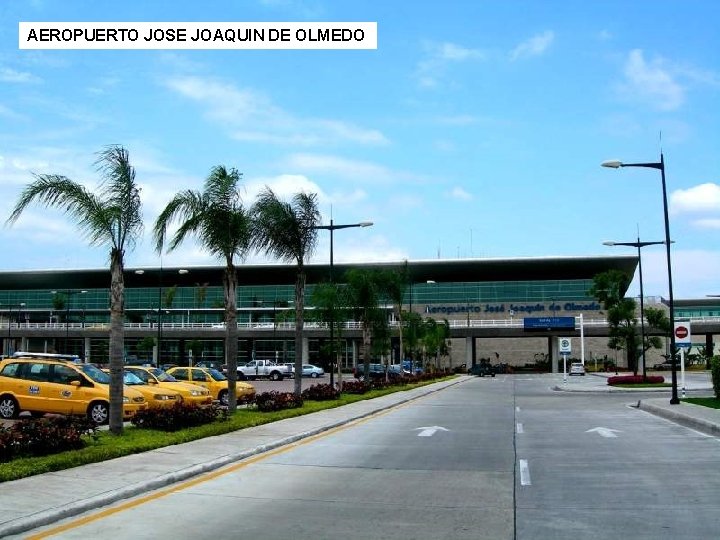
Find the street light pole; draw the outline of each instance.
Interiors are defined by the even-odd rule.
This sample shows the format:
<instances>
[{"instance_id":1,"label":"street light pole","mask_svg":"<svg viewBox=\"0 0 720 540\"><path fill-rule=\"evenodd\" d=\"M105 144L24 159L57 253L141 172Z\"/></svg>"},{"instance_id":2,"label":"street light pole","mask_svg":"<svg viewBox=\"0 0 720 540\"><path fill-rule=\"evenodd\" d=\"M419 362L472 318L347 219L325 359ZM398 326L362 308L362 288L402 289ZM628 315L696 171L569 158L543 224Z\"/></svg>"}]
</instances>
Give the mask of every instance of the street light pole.
<instances>
[{"instance_id":1,"label":"street light pole","mask_svg":"<svg viewBox=\"0 0 720 540\"><path fill-rule=\"evenodd\" d=\"M643 365L643 378L646 378L645 344L645 334L644 301L643 278L642 265L641 248L652 245L661 245L666 243L663 241L649 241L641 242L639 236L638 237L636 242L613 242L611 241L603 242L604 245L609 246L627 246L637 248L639 269L640 303L641 335L641 345Z\"/></svg>"},{"instance_id":2,"label":"street light pole","mask_svg":"<svg viewBox=\"0 0 720 540\"><path fill-rule=\"evenodd\" d=\"M330 231L330 263L329 276L331 286L334 282L333 270L334 266L334 236L333 234L335 230L359 227L368 227L373 225L373 222L362 222L351 224L346 224L336 225L331 217L329 225L319 225L314 227L314 229ZM334 304L332 304L330 311L330 384L333 388L334 386L335 343L334 340Z\"/></svg>"},{"instance_id":3,"label":"street light pole","mask_svg":"<svg viewBox=\"0 0 720 540\"><path fill-rule=\"evenodd\" d=\"M677 367L675 361L675 356L676 352L674 302L672 279L671 250L671 245L665 171L664 156L661 151L660 158L660 162L652 163L624 163L617 160L603 161L602 166L611 168L630 167L635 167L652 168L660 170L661 174L663 201L666 253L668 277L669 303L669 314L671 331L670 338L671 369L672 379L672 396L669 404L675 405L680 403L677 391Z\"/></svg>"}]
</instances>

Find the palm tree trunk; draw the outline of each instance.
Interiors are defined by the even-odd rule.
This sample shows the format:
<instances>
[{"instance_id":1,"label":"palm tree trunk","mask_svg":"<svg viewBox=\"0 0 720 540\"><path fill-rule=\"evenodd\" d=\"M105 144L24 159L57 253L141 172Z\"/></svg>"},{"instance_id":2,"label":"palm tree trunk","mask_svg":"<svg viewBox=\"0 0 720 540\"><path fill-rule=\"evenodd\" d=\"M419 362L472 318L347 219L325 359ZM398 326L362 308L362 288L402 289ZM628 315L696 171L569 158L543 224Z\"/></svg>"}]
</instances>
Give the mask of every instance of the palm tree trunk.
<instances>
[{"instance_id":1,"label":"palm tree trunk","mask_svg":"<svg viewBox=\"0 0 720 540\"><path fill-rule=\"evenodd\" d=\"M123 387L124 349L124 290L123 267L123 252L114 248L111 253L111 277L110 304L111 320L109 342L110 340L110 356L109 360L110 374L110 400L109 429L114 434L121 434L123 430Z\"/></svg>"},{"instance_id":2,"label":"palm tree trunk","mask_svg":"<svg viewBox=\"0 0 720 540\"><path fill-rule=\"evenodd\" d=\"M237 277L236 270L230 258L226 259L226 266L223 279L224 289L224 296L226 332L226 342L225 346L228 383L228 403L229 411L235 411L237 407L237 393L236 389L237 375L237 363L238 339L236 293L237 283Z\"/></svg>"},{"instance_id":3,"label":"palm tree trunk","mask_svg":"<svg viewBox=\"0 0 720 540\"><path fill-rule=\"evenodd\" d=\"M369 384L370 380L369 375L370 367L369 369L370 361L371 335L370 324L366 322L367 323L363 323L362 333L363 341L363 365L365 381Z\"/></svg>"},{"instance_id":4,"label":"palm tree trunk","mask_svg":"<svg viewBox=\"0 0 720 540\"><path fill-rule=\"evenodd\" d=\"M302 379L303 351L304 319L304 295L306 278L303 266L299 266L296 282L295 291L295 312L296 317L295 334L295 365L294 392L295 396L300 397L302 392Z\"/></svg>"}]
</instances>

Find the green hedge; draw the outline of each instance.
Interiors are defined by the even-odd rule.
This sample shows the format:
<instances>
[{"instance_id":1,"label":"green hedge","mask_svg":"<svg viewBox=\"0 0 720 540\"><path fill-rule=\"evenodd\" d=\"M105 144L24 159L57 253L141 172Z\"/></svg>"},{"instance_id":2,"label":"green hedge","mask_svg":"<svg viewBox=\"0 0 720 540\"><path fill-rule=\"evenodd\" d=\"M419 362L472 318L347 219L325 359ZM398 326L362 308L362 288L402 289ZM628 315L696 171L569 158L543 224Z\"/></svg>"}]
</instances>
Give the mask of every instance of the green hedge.
<instances>
[{"instance_id":1,"label":"green hedge","mask_svg":"<svg viewBox=\"0 0 720 540\"><path fill-rule=\"evenodd\" d=\"M714 356L711 360L711 368L712 382L715 395L717 399L720 399L720 356Z\"/></svg>"}]
</instances>

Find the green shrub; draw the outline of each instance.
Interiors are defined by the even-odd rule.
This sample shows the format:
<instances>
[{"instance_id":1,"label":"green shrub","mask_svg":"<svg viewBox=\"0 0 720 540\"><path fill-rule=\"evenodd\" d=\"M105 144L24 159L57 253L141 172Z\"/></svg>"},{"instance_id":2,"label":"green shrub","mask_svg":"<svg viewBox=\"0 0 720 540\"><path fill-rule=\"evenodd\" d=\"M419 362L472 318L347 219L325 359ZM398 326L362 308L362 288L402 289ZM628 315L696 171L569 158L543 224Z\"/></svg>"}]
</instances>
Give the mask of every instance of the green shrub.
<instances>
[{"instance_id":1,"label":"green shrub","mask_svg":"<svg viewBox=\"0 0 720 540\"><path fill-rule=\"evenodd\" d=\"M69 450L75 450L85 447L86 441L82 435L96 435L97 425L85 417L63 416L58 415L44 418L32 418L20 420L8 428L0 427L0 462L9 461L17 457L38 456L53 454Z\"/></svg>"},{"instance_id":2,"label":"green shrub","mask_svg":"<svg viewBox=\"0 0 720 540\"><path fill-rule=\"evenodd\" d=\"M720 399L720 356L714 356L711 360L711 372L713 388L716 398Z\"/></svg>"},{"instance_id":3,"label":"green shrub","mask_svg":"<svg viewBox=\"0 0 720 540\"><path fill-rule=\"evenodd\" d=\"M329 384L317 384L303 390L301 395L304 400L322 401L329 400L337 400L340 396L340 392Z\"/></svg>"},{"instance_id":4,"label":"green shrub","mask_svg":"<svg viewBox=\"0 0 720 540\"><path fill-rule=\"evenodd\" d=\"M369 390L369 386L362 381L356 380L351 380L347 381L343 381L342 388L342 392L350 394L365 394Z\"/></svg>"},{"instance_id":5,"label":"green shrub","mask_svg":"<svg viewBox=\"0 0 720 540\"><path fill-rule=\"evenodd\" d=\"M153 429L170 432L214 422L222 412L223 418L227 418L227 410L214 405L204 406L182 402L177 402L171 407L151 407L137 412L131 419L131 423L139 428Z\"/></svg>"},{"instance_id":6,"label":"green shrub","mask_svg":"<svg viewBox=\"0 0 720 540\"><path fill-rule=\"evenodd\" d=\"M293 392L285 392L271 391L262 393L256 396L255 401L258 410L262 412L267 412L283 410L283 409L298 408L303 406L303 397L297 398Z\"/></svg>"}]
</instances>

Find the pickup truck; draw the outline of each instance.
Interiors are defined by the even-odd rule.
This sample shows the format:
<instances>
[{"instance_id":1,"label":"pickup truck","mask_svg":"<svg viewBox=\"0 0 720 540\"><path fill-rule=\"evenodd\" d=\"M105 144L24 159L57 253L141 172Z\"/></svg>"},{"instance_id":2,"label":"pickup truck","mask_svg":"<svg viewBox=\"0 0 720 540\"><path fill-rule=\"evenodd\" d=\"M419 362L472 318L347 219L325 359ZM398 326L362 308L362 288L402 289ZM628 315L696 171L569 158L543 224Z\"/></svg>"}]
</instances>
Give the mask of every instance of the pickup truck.
<instances>
[{"instance_id":1,"label":"pickup truck","mask_svg":"<svg viewBox=\"0 0 720 540\"><path fill-rule=\"evenodd\" d=\"M242 365L237 366L238 379L243 380L251 380L261 378L267 378L274 381L278 381L287 376L291 376L286 365L281 364L277 364L269 360L254 360Z\"/></svg>"}]
</instances>

